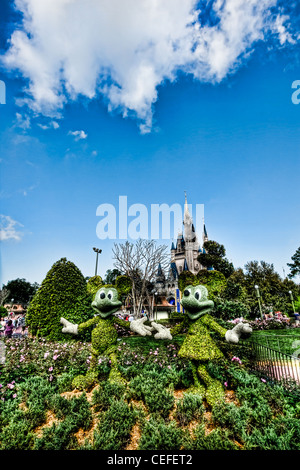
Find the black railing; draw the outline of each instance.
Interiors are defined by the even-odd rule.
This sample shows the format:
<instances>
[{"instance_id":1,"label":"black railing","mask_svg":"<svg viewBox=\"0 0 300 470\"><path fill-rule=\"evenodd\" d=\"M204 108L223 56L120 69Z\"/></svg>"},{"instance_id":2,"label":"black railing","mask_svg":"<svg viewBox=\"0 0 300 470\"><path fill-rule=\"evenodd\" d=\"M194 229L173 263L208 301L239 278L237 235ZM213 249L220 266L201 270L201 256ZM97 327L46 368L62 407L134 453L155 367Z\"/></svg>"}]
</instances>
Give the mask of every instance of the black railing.
<instances>
[{"instance_id":1,"label":"black railing","mask_svg":"<svg viewBox=\"0 0 300 470\"><path fill-rule=\"evenodd\" d=\"M254 371L267 378L289 388L290 388L292 382L300 391L300 360L299 356L300 352L300 340L299 336L290 336L260 335L255 337L249 342L251 345L252 367Z\"/></svg>"}]
</instances>

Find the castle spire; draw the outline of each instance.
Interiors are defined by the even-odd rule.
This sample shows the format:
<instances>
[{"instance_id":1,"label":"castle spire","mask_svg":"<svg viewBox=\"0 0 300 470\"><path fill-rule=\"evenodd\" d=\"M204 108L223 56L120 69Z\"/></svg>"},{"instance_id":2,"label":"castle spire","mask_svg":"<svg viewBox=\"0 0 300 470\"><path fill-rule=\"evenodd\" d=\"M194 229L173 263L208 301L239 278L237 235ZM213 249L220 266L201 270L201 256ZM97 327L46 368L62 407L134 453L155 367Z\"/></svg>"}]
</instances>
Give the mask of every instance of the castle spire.
<instances>
[{"instance_id":1,"label":"castle spire","mask_svg":"<svg viewBox=\"0 0 300 470\"><path fill-rule=\"evenodd\" d=\"M208 237L206 228L204 220L204 217L203 219L203 243L207 241L208 241Z\"/></svg>"}]
</instances>

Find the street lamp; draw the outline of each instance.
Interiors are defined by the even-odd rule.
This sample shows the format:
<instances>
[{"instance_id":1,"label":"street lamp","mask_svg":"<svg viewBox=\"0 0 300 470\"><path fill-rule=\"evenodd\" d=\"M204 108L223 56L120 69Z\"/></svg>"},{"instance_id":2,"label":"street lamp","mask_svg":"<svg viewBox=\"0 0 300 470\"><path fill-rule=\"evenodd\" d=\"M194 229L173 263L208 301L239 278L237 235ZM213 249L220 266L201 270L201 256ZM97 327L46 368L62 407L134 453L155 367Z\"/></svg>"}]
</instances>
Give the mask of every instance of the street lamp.
<instances>
[{"instance_id":1,"label":"street lamp","mask_svg":"<svg viewBox=\"0 0 300 470\"><path fill-rule=\"evenodd\" d=\"M155 297L155 317L157 323L157 297L158 293L156 292L154 293Z\"/></svg>"},{"instance_id":2,"label":"street lamp","mask_svg":"<svg viewBox=\"0 0 300 470\"><path fill-rule=\"evenodd\" d=\"M291 289L289 292L293 308L294 313L295 315L295 309L293 295Z\"/></svg>"},{"instance_id":3,"label":"street lamp","mask_svg":"<svg viewBox=\"0 0 300 470\"><path fill-rule=\"evenodd\" d=\"M96 251L96 262L95 273L95 277L97 274L98 258L98 254L101 254L102 250L94 247L93 250L95 253Z\"/></svg>"},{"instance_id":4,"label":"street lamp","mask_svg":"<svg viewBox=\"0 0 300 470\"><path fill-rule=\"evenodd\" d=\"M259 286L257 285L253 286L255 287L257 299L258 299L259 308L261 317L263 319L262 311L261 302L260 295Z\"/></svg>"}]
</instances>

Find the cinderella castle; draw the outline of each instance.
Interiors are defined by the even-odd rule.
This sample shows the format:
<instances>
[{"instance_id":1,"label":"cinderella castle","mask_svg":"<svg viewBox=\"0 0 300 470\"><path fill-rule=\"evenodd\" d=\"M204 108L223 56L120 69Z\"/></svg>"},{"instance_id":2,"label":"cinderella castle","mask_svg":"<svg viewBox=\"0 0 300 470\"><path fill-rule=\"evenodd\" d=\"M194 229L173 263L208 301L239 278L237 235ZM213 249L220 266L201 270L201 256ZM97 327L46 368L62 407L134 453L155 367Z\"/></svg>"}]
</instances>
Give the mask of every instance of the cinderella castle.
<instances>
[{"instance_id":1,"label":"cinderella castle","mask_svg":"<svg viewBox=\"0 0 300 470\"><path fill-rule=\"evenodd\" d=\"M206 269L199 263L198 258L199 254L205 252L204 248L201 248L195 229L191 215L188 206L186 192L185 197L183 224L183 231L179 232L176 244L172 241L171 250L171 258L169 270L166 276L159 264L157 274L154 284L154 288L157 298L157 306L161 310L176 306L176 310L180 311L179 302L178 276L185 271L189 271L196 275L202 269ZM202 245L208 238L205 224L203 223Z\"/></svg>"}]
</instances>

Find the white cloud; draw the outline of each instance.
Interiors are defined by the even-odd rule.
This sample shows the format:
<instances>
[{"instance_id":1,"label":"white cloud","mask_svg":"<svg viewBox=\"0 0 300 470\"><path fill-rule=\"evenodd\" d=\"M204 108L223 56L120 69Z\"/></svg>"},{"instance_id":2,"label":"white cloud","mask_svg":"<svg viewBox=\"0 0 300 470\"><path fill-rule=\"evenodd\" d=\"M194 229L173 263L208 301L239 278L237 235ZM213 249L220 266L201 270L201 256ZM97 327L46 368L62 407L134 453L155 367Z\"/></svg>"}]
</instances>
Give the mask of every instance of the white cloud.
<instances>
[{"instance_id":1,"label":"white cloud","mask_svg":"<svg viewBox=\"0 0 300 470\"><path fill-rule=\"evenodd\" d=\"M49 128L58 129L60 127L58 122L54 121L50 121L49 124L44 124L38 123L37 125L44 130L51 129Z\"/></svg>"},{"instance_id":2,"label":"white cloud","mask_svg":"<svg viewBox=\"0 0 300 470\"><path fill-rule=\"evenodd\" d=\"M24 130L29 129L31 126L30 119L28 115L19 113L16 113L16 119L15 126L23 129Z\"/></svg>"},{"instance_id":3,"label":"white cloud","mask_svg":"<svg viewBox=\"0 0 300 470\"><path fill-rule=\"evenodd\" d=\"M77 141L80 140L85 139L87 138L87 134L82 130L78 130L74 131L70 131L69 130L68 135L70 135L74 136L75 139L73 140Z\"/></svg>"},{"instance_id":4,"label":"white cloud","mask_svg":"<svg viewBox=\"0 0 300 470\"><path fill-rule=\"evenodd\" d=\"M9 216L4 215L0 214L0 240L3 241L11 240L20 241L23 235L23 233L19 231L18 231L16 227L23 227L23 225L18 222L14 220Z\"/></svg>"},{"instance_id":5,"label":"white cloud","mask_svg":"<svg viewBox=\"0 0 300 470\"><path fill-rule=\"evenodd\" d=\"M250 52L257 41L266 39L271 34L276 36L279 44L294 41L286 26L289 18L278 11L275 15L270 9L277 5L277 0L215 0L211 11L217 22L200 22L202 11L196 11L198 0L15 0L16 7L24 14L23 30L19 28L13 32L9 49L4 57L4 64L13 69L18 69L29 81L26 102L34 111L54 116L61 112L65 103L80 96L93 99L102 94L107 99L109 109L118 109L124 116L135 115L141 122L141 132L148 132L152 125L152 108L157 99L157 87L166 80L174 80L179 70L191 74L197 79L212 82L219 82L236 69Z\"/></svg>"}]
</instances>

